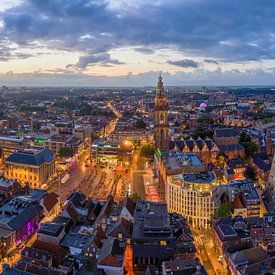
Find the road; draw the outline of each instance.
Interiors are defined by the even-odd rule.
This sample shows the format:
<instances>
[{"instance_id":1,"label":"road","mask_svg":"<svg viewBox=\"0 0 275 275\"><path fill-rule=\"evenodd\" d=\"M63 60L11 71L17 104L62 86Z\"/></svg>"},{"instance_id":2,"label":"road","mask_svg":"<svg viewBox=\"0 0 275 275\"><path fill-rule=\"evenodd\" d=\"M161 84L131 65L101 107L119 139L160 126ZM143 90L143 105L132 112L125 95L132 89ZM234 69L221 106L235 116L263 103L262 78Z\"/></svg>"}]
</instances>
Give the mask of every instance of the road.
<instances>
[{"instance_id":1,"label":"road","mask_svg":"<svg viewBox=\"0 0 275 275\"><path fill-rule=\"evenodd\" d=\"M132 187L133 191L132 192L137 194L140 198L146 200L146 195L145 191L144 182L143 176L145 172L144 167L145 166L144 162L145 162L143 158L141 157L140 157L138 149L133 152L133 163L131 169L133 186Z\"/></svg>"},{"instance_id":2,"label":"road","mask_svg":"<svg viewBox=\"0 0 275 275\"><path fill-rule=\"evenodd\" d=\"M143 176L144 175L144 171L143 170L141 171L133 171L133 193L137 193L138 196L142 199L146 200L146 196L145 192Z\"/></svg>"},{"instance_id":3,"label":"road","mask_svg":"<svg viewBox=\"0 0 275 275\"><path fill-rule=\"evenodd\" d=\"M60 200L62 204L66 199L68 195L74 191L78 190L80 182L84 179L88 172L88 168L85 166L85 162L89 157L90 152L89 150L85 150L80 157L76 164L71 166L70 171L70 177L68 181L66 183L62 184L60 182L60 189L59 186L59 182L60 181L56 180L50 185L48 189L50 192L52 191L60 195Z\"/></svg>"},{"instance_id":4,"label":"road","mask_svg":"<svg viewBox=\"0 0 275 275\"><path fill-rule=\"evenodd\" d=\"M219 256L215 250L214 239L213 240L212 230L210 229L201 229L199 230L191 227L191 230L193 234L196 248L197 250L198 256L210 275L215 275L213 274L222 275L228 275L229 273L227 269L227 265L225 259L221 262L218 261Z\"/></svg>"}]
</instances>

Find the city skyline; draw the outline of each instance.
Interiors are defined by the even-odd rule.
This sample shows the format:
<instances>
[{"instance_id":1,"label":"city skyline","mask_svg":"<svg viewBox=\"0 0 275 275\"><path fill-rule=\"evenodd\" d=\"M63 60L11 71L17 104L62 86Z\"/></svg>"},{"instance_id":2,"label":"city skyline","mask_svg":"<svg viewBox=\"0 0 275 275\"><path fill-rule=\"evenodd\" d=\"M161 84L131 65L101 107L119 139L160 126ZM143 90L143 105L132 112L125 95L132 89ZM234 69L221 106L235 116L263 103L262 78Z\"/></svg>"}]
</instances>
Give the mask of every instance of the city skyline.
<instances>
[{"instance_id":1,"label":"city skyline","mask_svg":"<svg viewBox=\"0 0 275 275\"><path fill-rule=\"evenodd\" d=\"M275 10L275 2L267 1L264 6L257 1L219 1L215 0L177 1L149 1L145 0L129 1L108 0L104 1L60 1L56 0L46 1L17 0L9 1L1 1L0 8L0 79L1 85L17 86L153 86L157 75L161 71L168 85L273 85L275 81L275 63L274 59L275 35L273 28L275 21L273 14Z\"/></svg>"}]
</instances>

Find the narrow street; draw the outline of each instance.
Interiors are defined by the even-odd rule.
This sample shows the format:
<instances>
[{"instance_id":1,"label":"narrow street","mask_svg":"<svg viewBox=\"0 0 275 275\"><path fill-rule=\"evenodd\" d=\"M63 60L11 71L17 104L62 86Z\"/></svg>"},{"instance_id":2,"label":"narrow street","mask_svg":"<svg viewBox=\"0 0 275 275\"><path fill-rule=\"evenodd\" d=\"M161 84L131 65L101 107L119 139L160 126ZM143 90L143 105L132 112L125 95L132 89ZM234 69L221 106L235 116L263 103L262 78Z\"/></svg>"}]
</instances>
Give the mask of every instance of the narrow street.
<instances>
[{"instance_id":1,"label":"narrow street","mask_svg":"<svg viewBox=\"0 0 275 275\"><path fill-rule=\"evenodd\" d=\"M211 229L201 229L199 230L192 227L191 226L191 230L193 234L198 256L201 261L201 263L206 266L205 267L207 270L208 274L212 275L216 274L217 275L228 275L229 273L227 269L227 265L224 259L222 260L224 261L218 261L219 255L218 256L215 250L214 240L213 238Z\"/></svg>"}]
</instances>

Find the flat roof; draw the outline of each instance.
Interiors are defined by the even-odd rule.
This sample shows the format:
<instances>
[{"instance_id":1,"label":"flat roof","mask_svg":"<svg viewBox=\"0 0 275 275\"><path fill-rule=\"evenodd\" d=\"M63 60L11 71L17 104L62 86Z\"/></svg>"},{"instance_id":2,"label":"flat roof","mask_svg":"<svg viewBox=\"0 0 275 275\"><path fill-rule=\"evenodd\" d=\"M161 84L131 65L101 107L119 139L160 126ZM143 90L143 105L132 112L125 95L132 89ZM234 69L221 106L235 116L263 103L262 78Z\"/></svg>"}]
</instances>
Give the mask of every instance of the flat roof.
<instances>
[{"instance_id":1,"label":"flat roof","mask_svg":"<svg viewBox=\"0 0 275 275\"><path fill-rule=\"evenodd\" d=\"M216 176L214 172L212 171L207 171L209 172L193 173L187 173L183 174L183 180L187 183L204 184L211 184L216 178Z\"/></svg>"},{"instance_id":2,"label":"flat roof","mask_svg":"<svg viewBox=\"0 0 275 275\"><path fill-rule=\"evenodd\" d=\"M73 233L69 232L71 233L66 234L60 244L61 246L68 247L80 248L82 249L88 246L89 242L89 240L92 236L85 235L83 234Z\"/></svg>"},{"instance_id":3,"label":"flat roof","mask_svg":"<svg viewBox=\"0 0 275 275\"><path fill-rule=\"evenodd\" d=\"M59 235L63 229L64 227L64 225L60 223L46 222L48 223L45 223L41 224L40 231L39 229L38 233L46 235L55 236L55 237Z\"/></svg>"},{"instance_id":4,"label":"flat roof","mask_svg":"<svg viewBox=\"0 0 275 275\"><path fill-rule=\"evenodd\" d=\"M170 223L170 217L167 210L167 204L165 203L144 201L139 201L137 202L134 215L133 237L138 239L143 238L147 239L150 238L155 239L153 238L161 239L164 234L166 238L167 237L172 237L172 231Z\"/></svg>"},{"instance_id":5,"label":"flat roof","mask_svg":"<svg viewBox=\"0 0 275 275\"><path fill-rule=\"evenodd\" d=\"M0 180L0 186L3 187L8 187L12 185L15 181L15 180L1 179Z\"/></svg>"},{"instance_id":6,"label":"flat roof","mask_svg":"<svg viewBox=\"0 0 275 275\"><path fill-rule=\"evenodd\" d=\"M237 233L236 232L231 225L218 225L219 228L224 237L228 237L237 236Z\"/></svg>"},{"instance_id":7,"label":"flat roof","mask_svg":"<svg viewBox=\"0 0 275 275\"><path fill-rule=\"evenodd\" d=\"M194 153L188 153L176 152L170 151L167 156L165 154L163 159L165 166L169 169L178 170L182 169L195 168L204 168L204 164L203 163L200 159L198 155Z\"/></svg>"}]
</instances>

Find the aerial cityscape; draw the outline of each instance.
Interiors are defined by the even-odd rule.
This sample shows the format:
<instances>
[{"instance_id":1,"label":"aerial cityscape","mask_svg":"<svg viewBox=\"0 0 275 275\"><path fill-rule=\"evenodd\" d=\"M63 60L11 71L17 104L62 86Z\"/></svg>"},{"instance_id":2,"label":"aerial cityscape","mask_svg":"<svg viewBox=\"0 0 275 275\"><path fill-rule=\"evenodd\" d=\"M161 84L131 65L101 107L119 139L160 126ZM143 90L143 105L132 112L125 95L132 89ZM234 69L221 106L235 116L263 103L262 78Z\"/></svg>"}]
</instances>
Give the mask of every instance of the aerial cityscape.
<instances>
[{"instance_id":1,"label":"aerial cityscape","mask_svg":"<svg viewBox=\"0 0 275 275\"><path fill-rule=\"evenodd\" d=\"M275 31L275 2L268 1L263 5L260 1L176 0L167 1L127 0L1 0L0 6L0 275L71 275L75 274L108 275L231 275L275 274Z\"/></svg>"}]
</instances>

